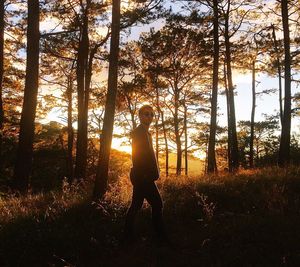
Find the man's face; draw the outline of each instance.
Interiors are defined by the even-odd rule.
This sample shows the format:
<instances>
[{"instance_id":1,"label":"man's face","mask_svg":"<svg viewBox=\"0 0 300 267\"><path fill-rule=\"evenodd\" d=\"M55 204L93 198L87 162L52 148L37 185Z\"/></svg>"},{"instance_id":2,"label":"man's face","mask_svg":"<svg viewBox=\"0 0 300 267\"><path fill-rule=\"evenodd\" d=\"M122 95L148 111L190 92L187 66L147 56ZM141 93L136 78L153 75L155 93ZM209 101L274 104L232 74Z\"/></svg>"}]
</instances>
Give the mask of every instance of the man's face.
<instances>
[{"instance_id":1,"label":"man's face","mask_svg":"<svg viewBox=\"0 0 300 267\"><path fill-rule=\"evenodd\" d=\"M152 123L154 115L154 111L150 108L146 108L144 109L143 109L139 117L141 123L149 126Z\"/></svg>"}]
</instances>

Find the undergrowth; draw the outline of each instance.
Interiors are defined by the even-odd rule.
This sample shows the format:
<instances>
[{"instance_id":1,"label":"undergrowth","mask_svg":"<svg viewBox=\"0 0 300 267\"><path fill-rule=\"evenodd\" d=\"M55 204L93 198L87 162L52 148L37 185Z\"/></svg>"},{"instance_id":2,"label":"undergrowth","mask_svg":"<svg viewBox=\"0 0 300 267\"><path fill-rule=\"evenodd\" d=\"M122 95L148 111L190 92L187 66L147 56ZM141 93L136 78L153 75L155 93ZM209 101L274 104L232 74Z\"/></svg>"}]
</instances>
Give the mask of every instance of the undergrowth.
<instances>
[{"instance_id":1,"label":"undergrowth","mask_svg":"<svg viewBox=\"0 0 300 267\"><path fill-rule=\"evenodd\" d=\"M299 229L300 215L300 182L299 178L300 168L281 169L276 167L263 168L265 169L243 170L235 174L221 173L214 175L205 175L201 177L175 176L163 177L157 182L164 201L164 217L170 237L180 247L180 251L163 251L155 246L151 240L152 232L149 207L146 203L137 220L137 228L140 238L136 246L131 248L130 252L122 247L120 242L125 213L131 198L132 188L126 172L119 172L118 178L114 180L103 200L94 202L91 199L93 180L82 181L71 184L64 180L60 190L43 193L29 193L23 197L10 194L2 194L0 198L0 261L5 266L151 266L234 266L297 266L300 261Z\"/></svg>"},{"instance_id":2,"label":"undergrowth","mask_svg":"<svg viewBox=\"0 0 300 267\"><path fill-rule=\"evenodd\" d=\"M48 219L55 219L55 217L69 209L71 207L89 198L88 182L80 181L69 184L66 179L64 179L60 190L51 191L46 193L41 192L39 193L33 193L29 191L26 195L22 195L20 196L14 193L8 193L0 195L0 224L8 224L16 219L29 217L38 220L41 218Z\"/></svg>"}]
</instances>

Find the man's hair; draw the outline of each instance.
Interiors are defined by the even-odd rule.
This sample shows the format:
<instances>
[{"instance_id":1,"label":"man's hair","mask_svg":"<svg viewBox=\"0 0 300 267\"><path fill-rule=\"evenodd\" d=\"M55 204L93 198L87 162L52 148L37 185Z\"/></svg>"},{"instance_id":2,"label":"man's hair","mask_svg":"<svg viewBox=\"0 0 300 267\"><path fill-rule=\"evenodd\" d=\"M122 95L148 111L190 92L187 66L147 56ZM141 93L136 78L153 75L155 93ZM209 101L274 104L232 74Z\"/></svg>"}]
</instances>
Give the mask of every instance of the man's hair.
<instances>
[{"instance_id":1,"label":"man's hair","mask_svg":"<svg viewBox=\"0 0 300 267\"><path fill-rule=\"evenodd\" d=\"M140 116L141 116L145 109L151 109L153 112L153 107L152 106L147 104L148 105L144 105L139 109L138 114Z\"/></svg>"}]
</instances>

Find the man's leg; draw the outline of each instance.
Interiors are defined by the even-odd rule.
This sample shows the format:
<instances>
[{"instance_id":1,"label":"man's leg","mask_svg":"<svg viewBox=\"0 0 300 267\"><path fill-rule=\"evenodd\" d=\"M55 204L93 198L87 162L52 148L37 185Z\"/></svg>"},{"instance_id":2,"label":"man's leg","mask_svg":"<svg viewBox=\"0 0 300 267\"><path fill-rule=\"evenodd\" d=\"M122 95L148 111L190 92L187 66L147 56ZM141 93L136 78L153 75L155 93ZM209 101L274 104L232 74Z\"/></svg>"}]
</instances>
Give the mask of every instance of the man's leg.
<instances>
[{"instance_id":1,"label":"man's leg","mask_svg":"<svg viewBox=\"0 0 300 267\"><path fill-rule=\"evenodd\" d=\"M166 239L167 237L163 220L162 213L163 205L161 197L154 181L148 183L146 188L145 191L145 197L149 204L151 205L152 209L152 220L154 228L158 236L158 238L162 239Z\"/></svg>"},{"instance_id":2,"label":"man's leg","mask_svg":"<svg viewBox=\"0 0 300 267\"><path fill-rule=\"evenodd\" d=\"M125 234L125 238L132 239L134 238L134 226L135 218L138 212L141 208L143 204L144 197L142 188L140 186L136 185L133 187L132 201L130 206L127 212L125 222L125 228L124 230Z\"/></svg>"}]
</instances>

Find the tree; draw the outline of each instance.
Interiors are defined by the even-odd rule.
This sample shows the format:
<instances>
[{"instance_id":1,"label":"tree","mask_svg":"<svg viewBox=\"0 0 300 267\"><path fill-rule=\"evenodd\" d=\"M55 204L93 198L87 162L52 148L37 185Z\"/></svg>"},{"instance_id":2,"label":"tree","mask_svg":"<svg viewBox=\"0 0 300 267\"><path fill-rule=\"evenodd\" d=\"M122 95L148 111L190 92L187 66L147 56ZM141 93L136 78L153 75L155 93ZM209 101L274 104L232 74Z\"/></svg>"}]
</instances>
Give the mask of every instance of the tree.
<instances>
[{"instance_id":1,"label":"tree","mask_svg":"<svg viewBox=\"0 0 300 267\"><path fill-rule=\"evenodd\" d=\"M88 162L89 115L90 107L90 98L93 91L98 89L93 84L92 78L93 74L100 71L102 67L99 63L103 63L106 59L104 55L106 52L99 50L104 47L110 35L110 24L106 25L107 19L107 10L110 3L88 0L84 1L54 1L49 8L50 13L58 20L63 27L64 31L55 31L42 35L48 40L45 43L46 53L66 61L76 61L76 73L74 86L77 90L77 118L76 153L74 176L76 178L85 178ZM99 27L107 28L107 34L102 34L98 32ZM66 71L60 70L64 73Z\"/></svg>"},{"instance_id":2,"label":"tree","mask_svg":"<svg viewBox=\"0 0 300 267\"><path fill-rule=\"evenodd\" d=\"M274 116L265 116L265 121L259 121L254 123L255 131L254 140L253 151L254 165L259 166L267 163L270 164L274 164L276 161L276 156L278 152L279 144L278 140L278 136L276 136L276 132L279 130L278 117ZM239 121L238 124L239 131L238 133L240 144L240 154L241 162L245 168L249 166L250 149L249 142L250 144L251 121Z\"/></svg>"},{"instance_id":3,"label":"tree","mask_svg":"<svg viewBox=\"0 0 300 267\"><path fill-rule=\"evenodd\" d=\"M1 170L2 160L2 144L3 132L2 134L3 128L4 117L3 100L3 84L4 64L4 34L5 20L4 16L5 10L5 2L4 0L0 2L0 168Z\"/></svg>"},{"instance_id":4,"label":"tree","mask_svg":"<svg viewBox=\"0 0 300 267\"><path fill-rule=\"evenodd\" d=\"M110 46L109 66L108 81L108 86L103 125L100 143L99 160L95 182L94 193L94 198L99 198L103 196L107 189L108 173L109 161L112 138L113 127L115 111L115 104L117 91L118 75L118 63L119 49L120 27L120 0L113 0L112 13L111 39Z\"/></svg>"},{"instance_id":5,"label":"tree","mask_svg":"<svg viewBox=\"0 0 300 267\"><path fill-rule=\"evenodd\" d=\"M39 0L28 0L28 18L27 41L27 49L26 72L23 106L20 125L19 142L16 160L13 181L14 179L14 188L24 191L28 188L32 162L34 131L34 126L37 102L39 66L39 40L40 36L39 27Z\"/></svg>"},{"instance_id":6,"label":"tree","mask_svg":"<svg viewBox=\"0 0 300 267\"><path fill-rule=\"evenodd\" d=\"M72 106L73 100L73 96L72 98L73 91L73 87L74 79L72 73L73 66L72 66L70 75L67 78L67 88L66 93L68 106L67 104L67 130L68 134L67 151L67 160L66 158L67 164L66 162L67 168L67 175L69 182L73 181L73 150L74 136L74 132L72 124L73 124L73 118L72 114L73 104Z\"/></svg>"},{"instance_id":7,"label":"tree","mask_svg":"<svg viewBox=\"0 0 300 267\"><path fill-rule=\"evenodd\" d=\"M249 164L250 168L254 168L254 148L255 126L255 122L256 102L256 98L257 94L256 89L256 75L257 71L266 71L266 68L262 67L263 64L260 64L260 66L257 66L257 61L259 60L259 56L267 51L266 44L265 40L267 40L266 36L262 33L266 30L264 28L258 32L254 34L253 39L254 40L249 45L249 46L252 51L250 56L249 54L251 68L252 76L252 106L251 111L250 138L249 147L250 145ZM266 90L260 93L264 94L268 94L270 90ZM261 40L258 40L260 36ZM251 45L253 42L255 44Z\"/></svg>"},{"instance_id":8,"label":"tree","mask_svg":"<svg viewBox=\"0 0 300 267\"><path fill-rule=\"evenodd\" d=\"M128 124L130 130L127 130L128 132L136 128L137 124L137 111L139 103L143 101L145 89L147 88L146 79L145 75L143 74L142 63L141 55L140 50L136 42L130 42L120 51L119 74L119 84L117 104L118 110L122 112L123 117L126 121L130 121ZM126 117L129 112L129 119Z\"/></svg>"},{"instance_id":9,"label":"tree","mask_svg":"<svg viewBox=\"0 0 300 267\"><path fill-rule=\"evenodd\" d=\"M210 132L209 134L208 155L208 161L207 170L209 173L218 171L217 170L215 151L216 132L217 124L217 106L218 86L219 64L219 22L218 15L219 17L218 4L218 0L213 0L213 27L214 47L213 70L213 82L212 86L211 107Z\"/></svg>"},{"instance_id":10,"label":"tree","mask_svg":"<svg viewBox=\"0 0 300 267\"><path fill-rule=\"evenodd\" d=\"M247 42L242 44L242 46L247 47L246 51L242 51L242 57L239 63L240 67L245 71L251 71L252 81L251 92L252 90L252 104L251 111L250 128L249 151L250 149L249 156L249 167L252 168L254 167L254 149L255 127L256 100L257 94L256 90L256 86L257 82L256 77L256 73L259 72L266 71L266 68L263 68L263 61L259 58L263 53L267 52L268 46L267 48L268 42L266 42L267 38L265 32L266 28L262 28L261 30L253 34L252 38ZM261 93L268 93L266 90ZM260 62L260 64L257 63Z\"/></svg>"},{"instance_id":11,"label":"tree","mask_svg":"<svg viewBox=\"0 0 300 267\"><path fill-rule=\"evenodd\" d=\"M2 73L0 101L3 105L0 105L1 136L0 147L0 154L4 155L13 148L11 140L17 141L17 137L16 135L19 130L20 113L22 106L25 75L23 68L25 65L24 55L20 52L25 46L25 42L24 42L26 34L25 29L25 21L24 19L26 11L24 4L14 0L10 1L0 1L4 4L3 17L3 33L5 33L3 37L3 66ZM1 157L0 163L4 172L11 171L10 168L13 164L9 157Z\"/></svg>"},{"instance_id":12,"label":"tree","mask_svg":"<svg viewBox=\"0 0 300 267\"><path fill-rule=\"evenodd\" d=\"M224 59L224 84L227 100L228 122L228 158L229 170L233 171L237 169L239 165L238 158L238 143L236 131L235 105L234 100L234 94L233 71L237 42L232 41L238 31L240 37L247 29L247 20L255 6L251 0L235 1L236 0L224 1L219 1L215 2L206 0L200 1L189 1L189 5L193 8L194 12L192 17L194 21L200 20L196 10L199 9L199 13L203 13L201 6L204 5L210 10L217 4L218 12L218 23L221 34L219 39L221 51L221 55ZM211 144L210 149L210 171L215 169L213 157L213 147ZM211 16L207 16L203 21L211 21ZM212 140L209 142L213 145L213 135L211 135ZM211 119L213 126L214 114ZM212 106L212 113L215 108ZM212 133L215 131L212 128ZM242 26L242 31L240 30Z\"/></svg>"},{"instance_id":13,"label":"tree","mask_svg":"<svg viewBox=\"0 0 300 267\"><path fill-rule=\"evenodd\" d=\"M278 162L279 166L283 167L288 165L290 160L290 147L291 115L291 64L290 45L289 22L288 0L281 0L281 9L283 30L284 40L284 51L285 55L284 64L284 77L285 81L284 90L284 101L283 122L281 132L280 146L279 151L279 155Z\"/></svg>"},{"instance_id":14,"label":"tree","mask_svg":"<svg viewBox=\"0 0 300 267\"><path fill-rule=\"evenodd\" d=\"M75 170L74 174L76 178L85 178L86 169L87 161L87 126L89 94L89 87L90 77L87 77L88 65L89 42L88 27L88 22L89 12L91 1L87 0L86 2L86 6L82 7L83 11L80 33L77 55L77 61L76 74L77 82L78 104L78 121L77 138L76 155Z\"/></svg>"},{"instance_id":15,"label":"tree","mask_svg":"<svg viewBox=\"0 0 300 267\"><path fill-rule=\"evenodd\" d=\"M278 43L276 36L275 27L273 23L271 26L272 31L272 35L274 44L275 56L276 60L275 63L277 67L278 79L279 100L280 119L281 124L282 126L283 120L283 116L282 97L282 85L281 76L282 72L281 67L281 63L280 56L279 52Z\"/></svg>"},{"instance_id":16,"label":"tree","mask_svg":"<svg viewBox=\"0 0 300 267\"><path fill-rule=\"evenodd\" d=\"M229 32L229 20L231 4L230 0L227 3L227 9L223 11L224 19L224 28L225 50L226 78L228 85L228 92L227 96L228 106L228 129L229 133L228 136L230 153L229 170L233 171L237 169L239 165L238 154L238 145L236 129L235 107L234 100L234 87L232 79L231 54L231 47L230 38L233 36Z\"/></svg>"}]
</instances>

